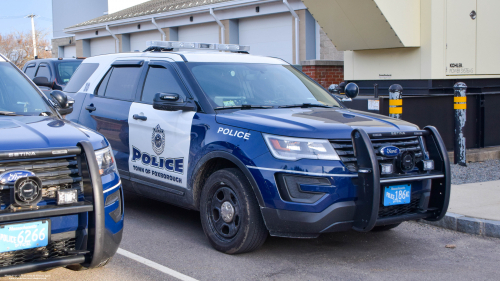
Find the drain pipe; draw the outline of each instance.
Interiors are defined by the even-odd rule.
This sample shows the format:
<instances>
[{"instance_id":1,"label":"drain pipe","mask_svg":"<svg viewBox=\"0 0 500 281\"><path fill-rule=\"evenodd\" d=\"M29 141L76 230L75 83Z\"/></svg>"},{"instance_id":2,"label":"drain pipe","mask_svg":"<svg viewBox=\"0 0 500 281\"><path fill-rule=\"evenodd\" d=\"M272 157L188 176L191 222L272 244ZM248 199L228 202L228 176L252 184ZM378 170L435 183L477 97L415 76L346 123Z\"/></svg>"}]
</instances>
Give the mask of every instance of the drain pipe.
<instances>
[{"instance_id":1,"label":"drain pipe","mask_svg":"<svg viewBox=\"0 0 500 281\"><path fill-rule=\"evenodd\" d=\"M216 16L214 13L214 12L213 8L210 8L210 14L215 20L220 27L221 29L221 43L224 44L225 44L225 28L223 24L221 22Z\"/></svg>"},{"instance_id":2,"label":"drain pipe","mask_svg":"<svg viewBox=\"0 0 500 281\"><path fill-rule=\"evenodd\" d=\"M287 7L292 15L295 19L295 47L296 53L295 60L295 64L300 64L299 47L299 21L300 21L299 17L290 5L287 0L283 0L283 2Z\"/></svg>"},{"instance_id":3,"label":"drain pipe","mask_svg":"<svg viewBox=\"0 0 500 281\"><path fill-rule=\"evenodd\" d=\"M114 33L110 32L112 31L110 30L108 25L106 25L106 29L111 35L115 40L115 53L119 53L119 40Z\"/></svg>"},{"instance_id":4,"label":"drain pipe","mask_svg":"<svg viewBox=\"0 0 500 281\"><path fill-rule=\"evenodd\" d=\"M155 18L152 18L152 22L156 27L162 35L162 41L166 41L166 35L164 31L159 27L155 20Z\"/></svg>"}]
</instances>

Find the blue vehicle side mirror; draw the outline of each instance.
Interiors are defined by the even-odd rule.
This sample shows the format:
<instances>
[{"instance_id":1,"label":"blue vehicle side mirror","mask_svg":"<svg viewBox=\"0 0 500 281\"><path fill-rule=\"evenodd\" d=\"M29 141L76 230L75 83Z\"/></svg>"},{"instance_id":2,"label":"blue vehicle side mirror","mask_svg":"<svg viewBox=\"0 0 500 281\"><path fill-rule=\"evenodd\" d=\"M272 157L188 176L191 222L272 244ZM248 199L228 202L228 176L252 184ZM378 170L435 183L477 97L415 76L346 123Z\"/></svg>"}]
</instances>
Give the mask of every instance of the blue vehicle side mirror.
<instances>
[{"instance_id":1,"label":"blue vehicle side mirror","mask_svg":"<svg viewBox=\"0 0 500 281\"><path fill-rule=\"evenodd\" d=\"M153 103L153 108L158 110L171 111L180 111L178 110L187 111L197 111L197 106L193 101L187 100L183 100L178 94L174 93L157 93L154 98Z\"/></svg>"},{"instance_id":2,"label":"blue vehicle side mirror","mask_svg":"<svg viewBox=\"0 0 500 281\"><path fill-rule=\"evenodd\" d=\"M69 97L63 92L58 90L55 90L50 93L50 98L54 104L55 104L56 108L61 115L65 115L70 114L73 110L73 108L74 100Z\"/></svg>"}]
</instances>

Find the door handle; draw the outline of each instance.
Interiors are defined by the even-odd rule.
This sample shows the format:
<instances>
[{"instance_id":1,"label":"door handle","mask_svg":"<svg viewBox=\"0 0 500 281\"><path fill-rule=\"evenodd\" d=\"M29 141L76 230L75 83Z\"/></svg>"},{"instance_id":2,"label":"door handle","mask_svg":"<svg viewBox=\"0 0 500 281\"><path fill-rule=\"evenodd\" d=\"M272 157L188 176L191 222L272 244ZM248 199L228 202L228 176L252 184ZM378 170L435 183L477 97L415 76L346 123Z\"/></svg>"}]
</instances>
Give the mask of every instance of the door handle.
<instances>
[{"instance_id":1,"label":"door handle","mask_svg":"<svg viewBox=\"0 0 500 281\"><path fill-rule=\"evenodd\" d=\"M95 108L93 104L91 104L87 106L84 108L90 112L88 113L94 112L92 111L96 111L96 106Z\"/></svg>"},{"instance_id":2,"label":"door handle","mask_svg":"<svg viewBox=\"0 0 500 281\"><path fill-rule=\"evenodd\" d=\"M133 119L145 121L147 120L147 117L142 115L134 114L133 117Z\"/></svg>"}]
</instances>

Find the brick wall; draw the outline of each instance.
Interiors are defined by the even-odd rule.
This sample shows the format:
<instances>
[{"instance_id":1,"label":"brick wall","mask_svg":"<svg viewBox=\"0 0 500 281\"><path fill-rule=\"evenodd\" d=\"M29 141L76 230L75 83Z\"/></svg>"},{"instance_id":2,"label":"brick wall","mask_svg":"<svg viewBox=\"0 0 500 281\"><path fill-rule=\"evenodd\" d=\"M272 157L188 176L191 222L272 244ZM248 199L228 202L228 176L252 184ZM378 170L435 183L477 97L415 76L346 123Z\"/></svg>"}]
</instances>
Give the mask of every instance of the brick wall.
<instances>
[{"instance_id":1,"label":"brick wall","mask_svg":"<svg viewBox=\"0 0 500 281\"><path fill-rule=\"evenodd\" d=\"M344 81L344 65L302 65L302 71L307 75L320 84L327 89L331 84L338 84Z\"/></svg>"}]
</instances>

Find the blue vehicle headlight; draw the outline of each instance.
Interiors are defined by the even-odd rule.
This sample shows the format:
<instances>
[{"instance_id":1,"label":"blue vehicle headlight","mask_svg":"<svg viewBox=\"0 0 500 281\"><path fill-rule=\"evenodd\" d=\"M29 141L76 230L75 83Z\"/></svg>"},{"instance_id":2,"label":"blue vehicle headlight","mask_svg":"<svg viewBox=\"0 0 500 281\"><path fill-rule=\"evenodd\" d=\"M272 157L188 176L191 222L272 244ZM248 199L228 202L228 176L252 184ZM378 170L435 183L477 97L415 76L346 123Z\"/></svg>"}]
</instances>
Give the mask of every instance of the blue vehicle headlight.
<instances>
[{"instance_id":1,"label":"blue vehicle headlight","mask_svg":"<svg viewBox=\"0 0 500 281\"><path fill-rule=\"evenodd\" d=\"M338 155L328 140L297 138L263 134L265 140L273 156L278 159L289 160L293 161L301 159L310 159L333 160L340 160Z\"/></svg>"},{"instance_id":2,"label":"blue vehicle headlight","mask_svg":"<svg viewBox=\"0 0 500 281\"><path fill-rule=\"evenodd\" d=\"M110 146L106 147L106 148L95 151L95 153L99 168L99 172L101 176L107 175L113 173L118 173L115 160Z\"/></svg>"}]
</instances>

